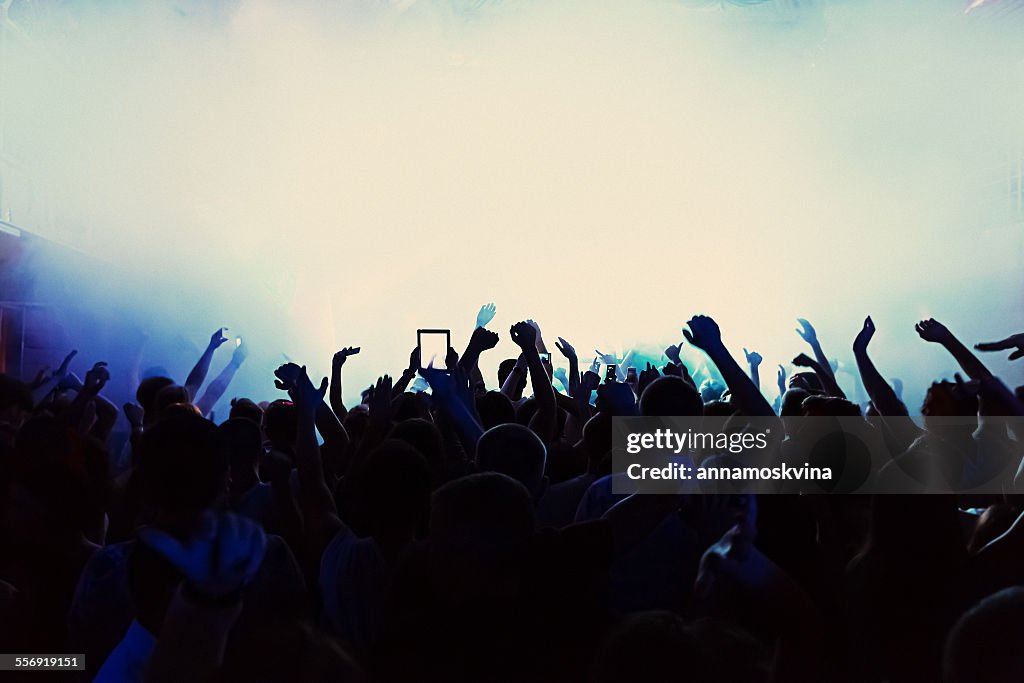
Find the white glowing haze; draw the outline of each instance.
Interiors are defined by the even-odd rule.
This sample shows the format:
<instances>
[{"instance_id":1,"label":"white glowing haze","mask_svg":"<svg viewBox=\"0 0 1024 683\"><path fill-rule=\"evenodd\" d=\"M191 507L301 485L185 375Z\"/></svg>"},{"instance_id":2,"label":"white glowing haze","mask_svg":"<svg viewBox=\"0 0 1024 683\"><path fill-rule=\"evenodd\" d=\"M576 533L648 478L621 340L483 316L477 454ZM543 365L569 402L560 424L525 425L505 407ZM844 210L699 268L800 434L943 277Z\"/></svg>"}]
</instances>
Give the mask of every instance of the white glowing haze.
<instances>
[{"instance_id":1,"label":"white glowing haze","mask_svg":"<svg viewBox=\"0 0 1024 683\"><path fill-rule=\"evenodd\" d=\"M556 334L571 339L587 362L595 346L622 351L638 343L662 349L694 312L714 314L734 355L745 345L764 354L763 386L771 394L775 367L805 348L793 331L798 314L814 321L828 353L844 358L865 314L873 314L879 330L873 349L882 371L916 384L950 372L952 360L915 338L913 322L933 314L970 342L1019 331L1020 225L1009 222L1005 156L1024 142L1024 42L1015 26L963 14L960 1L833 2L793 23L749 20L745 10L696 9L672 2L504 2L470 15L447 11L448 3L418 3L404 13L366 2L320 8L312 3L245 0L217 11L183 15L162 4L110 4L84 12L75 29L39 35L47 60L16 53L7 92L12 131L69 216L88 229L82 248L131 265L136 274L119 306L161 304L161 315L149 317L150 335L201 341L221 323L245 337L253 355L230 394L272 397L268 372L284 353L324 373L336 347L359 344L363 352L346 366L348 401L379 372L400 373L419 327L449 327L460 350L481 303L495 301L501 344L483 362L489 380L498 361L514 354L507 327L523 317L539 321L552 348ZM187 347L176 357L146 359L185 374L195 350ZM1002 359L992 367L1019 381Z\"/></svg>"}]
</instances>

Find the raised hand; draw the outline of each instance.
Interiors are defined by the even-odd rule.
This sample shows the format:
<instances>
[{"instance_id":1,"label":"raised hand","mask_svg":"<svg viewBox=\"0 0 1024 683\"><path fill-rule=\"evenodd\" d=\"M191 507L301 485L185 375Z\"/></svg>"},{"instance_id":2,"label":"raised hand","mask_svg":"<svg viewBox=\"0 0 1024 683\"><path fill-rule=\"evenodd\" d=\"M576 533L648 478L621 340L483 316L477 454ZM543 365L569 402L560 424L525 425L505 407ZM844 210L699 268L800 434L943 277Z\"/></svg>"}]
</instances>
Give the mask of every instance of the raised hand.
<instances>
[{"instance_id":1,"label":"raised hand","mask_svg":"<svg viewBox=\"0 0 1024 683\"><path fill-rule=\"evenodd\" d=\"M470 347L478 353L495 348L499 340L499 334L488 330L481 326L474 329L470 339Z\"/></svg>"},{"instance_id":2,"label":"raised hand","mask_svg":"<svg viewBox=\"0 0 1024 683\"><path fill-rule=\"evenodd\" d=\"M801 353L792 360L794 366L815 369L818 365L816 361L808 356L804 353Z\"/></svg>"},{"instance_id":3,"label":"raised hand","mask_svg":"<svg viewBox=\"0 0 1024 683\"><path fill-rule=\"evenodd\" d=\"M855 353L864 352L867 348L869 343L875 334L876 329L871 317L867 316L861 329L855 338L853 345L853 349Z\"/></svg>"},{"instance_id":4,"label":"raised hand","mask_svg":"<svg viewBox=\"0 0 1024 683\"><path fill-rule=\"evenodd\" d=\"M55 372L53 373L52 378L59 382L62 379L68 374L71 362L77 354L78 350L72 350L63 360L61 364Z\"/></svg>"},{"instance_id":5,"label":"raised hand","mask_svg":"<svg viewBox=\"0 0 1024 683\"><path fill-rule=\"evenodd\" d=\"M230 329L226 327L220 327L210 336L209 348L214 349L218 348L223 344L228 341L228 337L224 334Z\"/></svg>"},{"instance_id":6,"label":"raised hand","mask_svg":"<svg viewBox=\"0 0 1024 683\"><path fill-rule=\"evenodd\" d=\"M1015 360L1024 357L1024 333L1019 333L1010 336L1000 341L979 343L974 346L976 350L988 352L1012 349L1015 349L1008 356L1008 360Z\"/></svg>"},{"instance_id":7,"label":"raised hand","mask_svg":"<svg viewBox=\"0 0 1024 683\"><path fill-rule=\"evenodd\" d=\"M600 368L601 361L600 356L595 357L590 366L589 371L595 374L599 372Z\"/></svg>"},{"instance_id":8,"label":"raised hand","mask_svg":"<svg viewBox=\"0 0 1024 683\"><path fill-rule=\"evenodd\" d=\"M660 377L661 375L655 366L648 362L645 369L640 372L638 384L638 395L642 395L643 392L649 384Z\"/></svg>"},{"instance_id":9,"label":"raised hand","mask_svg":"<svg viewBox=\"0 0 1024 683\"><path fill-rule=\"evenodd\" d=\"M344 347L336 352L333 357L333 363L337 366L343 366L348 357L361 353L361 347Z\"/></svg>"},{"instance_id":10,"label":"raised hand","mask_svg":"<svg viewBox=\"0 0 1024 683\"><path fill-rule=\"evenodd\" d=\"M378 378L373 391L368 403L370 418L372 420L384 423L390 422L392 407L392 379L388 374ZM438 369L435 369L436 373L447 374Z\"/></svg>"},{"instance_id":11,"label":"raised hand","mask_svg":"<svg viewBox=\"0 0 1024 683\"><path fill-rule=\"evenodd\" d=\"M407 372L414 373L418 371L421 363L420 350L418 345L410 352L409 364Z\"/></svg>"},{"instance_id":12,"label":"raised hand","mask_svg":"<svg viewBox=\"0 0 1024 683\"><path fill-rule=\"evenodd\" d=\"M577 355L573 346L562 337L558 337L555 344L556 348L565 358L571 362L577 360Z\"/></svg>"},{"instance_id":13,"label":"raised hand","mask_svg":"<svg viewBox=\"0 0 1024 683\"><path fill-rule=\"evenodd\" d=\"M289 362L278 367L275 371L275 385L278 389L290 392L297 386L303 369L294 362Z\"/></svg>"},{"instance_id":14,"label":"raised hand","mask_svg":"<svg viewBox=\"0 0 1024 683\"><path fill-rule=\"evenodd\" d=\"M565 368L558 367L554 369L552 374L554 378L558 379L565 389L569 391L569 381L568 374Z\"/></svg>"},{"instance_id":15,"label":"raised hand","mask_svg":"<svg viewBox=\"0 0 1024 683\"><path fill-rule=\"evenodd\" d=\"M248 519L229 513L206 511L202 516L198 532L187 540L181 541L154 527L145 527L138 532L139 540L165 558L181 572L193 587L208 595L228 595L240 589L254 578L263 560L266 549L266 538L260 526Z\"/></svg>"},{"instance_id":16,"label":"raised hand","mask_svg":"<svg viewBox=\"0 0 1024 683\"><path fill-rule=\"evenodd\" d=\"M801 327L796 329L797 334L806 342L812 346L818 342L815 329L808 320L799 317L797 320Z\"/></svg>"},{"instance_id":17,"label":"raised hand","mask_svg":"<svg viewBox=\"0 0 1024 683\"><path fill-rule=\"evenodd\" d=\"M290 394L298 410L308 410L315 414L326 394L328 386L328 379L324 376L319 387L315 386L310 379L305 366L301 366L299 370L291 384Z\"/></svg>"},{"instance_id":18,"label":"raised hand","mask_svg":"<svg viewBox=\"0 0 1024 683\"><path fill-rule=\"evenodd\" d=\"M248 348L247 344L243 343L240 342L236 347L232 354L231 363L237 367L241 366L248 356Z\"/></svg>"},{"instance_id":19,"label":"raised hand","mask_svg":"<svg viewBox=\"0 0 1024 683\"><path fill-rule=\"evenodd\" d=\"M688 321L687 328L683 328L683 335L687 342L705 351L722 347L720 327L710 316L696 315Z\"/></svg>"},{"instance_id":20,"label":"raised hand","mask_svg":"<svg viewBox=\"0 0 1024 683\"><path fill-rule=\"evenodd\" d=\"M477 315L476 322L476 328L482 328L492 321L496 314L496 308L494 303L487 303L487 304L482 305Z\"/></svg>"},{"instance_id":21,"label":"raised hand","mask_svg":"<svg viewBox=\"0 0 1024 683\"><path fill-rule=\"evenodd\" d=\"M785 368L781 364L778 365L777 378L777 384L779 391L780 396L786 393L786 382L787 374Z\"/></svg>"},{"instance_id":22,"label":"raised hand","mask_svg":"<svg viewBox=\"0 0 1024 683\"><path fill-rule=\"evenodd\" d=\"M985 366L978 357L973 354L945 325L933 319L919 321L915 328L921 338L926 341L941 344L955 359L972 380L980 380L990 377L991 373Z\"/></svg>"},{"instance_id":23,"label":"raised hand","mask_svg":"<svg viewBox=\"0 0 1024 683\"><path fill-rule=\"evenodd\" d=\"M97 362L87 373L82 387L82 391L92 395L98 394L109 380L110 376L106 362Z\"/></svg>"},{"instance_id":24,"label":"raised hand","mask_svg":"<svg viewBox=\"0 0 1024 683\"><path fill-rule=\"evenodd\" d=\"M921 320L914 328L923 340L934 343L945 344L953 340L953 335L945 325L933 319Z\"/></svg>"},{"instance_id":25,"label":"raised hand","mask_svg":"<svg viewBox=\"0 0 1024 683\"><path fill-rule=\"evenodd\" d=\"M595 348L595 353L597 354L597 358L595 360L595 364L599 362L606 365L610 365L617 364L618 360L614 353L605 353Z\"/></svg>"},{"instance_id":26,"label":"raised hand","mask_svg":"<svg viewBox=\"0 0 1024 683\"><path fill-rule=\"evenodd\" d=\"M743 349L744 355L749 365L756 368L761 364L763 359L761 355L755 351L751 352L744 348Z\"/></svg>"},{"instance_id":27,"label":"raised hand","mask_svg":"<svg viewBox=\"0 0 1024 683\"><path fill-rule=\"evenodd\" d=\"M536 352L537 329L528 321L514 323L510 329L510 335L514 343L521 348L524 353L531 351Z\"/></svg>"},{"instance_id":28,"label":"raised hand","mask_svg":"<svg viewBox=\"0 0 1024 683\"><path fill-rule=\"evenodd\" d=\"M678 345L672 344L664 350L665 355L674 365L681 365L680 354L683 343L681 341Z\"/></svg>"}]
</instances>

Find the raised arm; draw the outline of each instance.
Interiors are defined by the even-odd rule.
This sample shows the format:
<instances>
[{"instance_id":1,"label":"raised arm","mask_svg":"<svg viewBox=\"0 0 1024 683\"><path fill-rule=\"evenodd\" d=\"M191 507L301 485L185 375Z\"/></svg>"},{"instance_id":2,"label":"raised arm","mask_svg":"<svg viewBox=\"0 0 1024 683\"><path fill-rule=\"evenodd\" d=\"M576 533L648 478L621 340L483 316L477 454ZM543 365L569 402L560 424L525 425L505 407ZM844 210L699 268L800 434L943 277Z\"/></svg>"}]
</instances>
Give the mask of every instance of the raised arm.
<instances>
[{"instance_id":1,"label":"raised arm","mask_svg":"<svg viewBox=\"0 0 1024 683\"><path fill-rule=\"evenodd\" d=\"M568 378L568 387L569 395L575 398L579 390L580 382L580 376L578 356L573 346L562 337L557 337L556 349L566 358L569 363Z\"/></svg>"},{"instance_id":2,"label":"raised arm","mask_svg":"<svg viewBox=\"0 0 1024 683\"><path fill-rule=\"evenodd\" d=\"M532 320L527 320L526 323L533 327L536 333L535 346L538 353L549 353L544 341L539 324Z\"/></svg>"},{"instance_id":3,"label":"raised arm","mask_svg":"<svg viewBox=\"0 0 1024 683\"><path fill-rule=\"evenodd\" d=\"M749 417L760 416L775 416L772 407L731 355L722 341L719 325L709 316L697 315L690 319L687 324L688 329L684 328L683 333L687 342L703 350L718 369L730 390L734 401L742 414Z\"/></svg>"},{"instance_id":4,"label":"raised arm","mask_svg":"<svg viewBox=\"0 0 1024 683\"><path fill-rule=\"evenodd\" d=\"M537 334L536 328L529 322L520 322L513 325L510 330L511 339L520 347L527 366L537 406L536 427L538 435L546 443L550 443L556 436L557 408L554 392L550 379L543 365L538 351Z\"/></svg>"},{"instance_id":5,"label":"raised arm","mask_svg":"<svg viewBox=\"0 0 1024 683\"><path fill-rule=\"evenodd\" d=\"M763 360L761 355L755 351L748 351L744 346L743 350L749 369L749 374L752 382L760 391L759 367Z\"/></svg>"},{"instance_id":6,"label":"raised arm","mask_svg":"<svg viewBox=\"0 0 1024 683\"><path fill-rule=\"evenodd\" d=\"M921 338L926 341L940 344L953 356L964 371L971 379L979 381L989 378L993 375L978 358L961 342L955 337L945 325L933 319L929 319L918 322L915 328Z\"/></svg>"},{"instance_id":7,"label":"raised arm","mask_svg":"<svg viewBox=\"0 0 1024 683\"><path fill-rule=\"evenodd\" d=\"M1024 333L1017 333L997 342L982 342L975 345L976 350L987 352L1014 349L1008 356L1008 360L1016 360L1024 356Z\"/></svg>"},{"instance_id":8,"label":"raised arm","mask_svg":"<svg viewBox=\"0 0 1024 683\"><path fill-rule=\"evenodd\" d=\"M223 327L218 329L212 334L208 345L189 374L184 385L188 392L190 399L195 401L198 395L198 393L208 374L213 355L217 348L227 341L227 337L224 334L228 328Z\"/></svg>"},{"instance_id":9,"label":"raised arm","mask_svg":"<svg viewBox=\"0 0 1024 683\"><path fill-rule=\"evenodd\" d=\"M865 320L853 343L853 352L860 376L866 392L875 409L881 416L907 416L908 412L906 407L898 397L896 393L877 369L868 354L868 345L876 330L872 319L869 315Z\"/></svg>"},{"instance_id":10,"label":"raised arm","mask_svg":"<svg viewBox=\"0 0 1024 683\"><path fill-rule=\"evenodd\" d=\"M408 367L404 371L398 380L394 382L392 389L392 399L405 392L410 384L417 374L420 363L420 354L419 347L415 346L410 354Z\"/></svg>"},{"instance_id":11,"label":"raised arm","mask_svg":"<svg viewBox=\"0 0 1024 683\"><path fill-rule=\"evenodd\" d=\"M826 371L819 362L802 353L793 359L792 364L798 367L804 367L813 371L818 378L828 395L840 398L846 398L845 394L835 380L835 377L830 368Z\"/></svg>"},{"instance_id":12,"label":"raised arm","mask_svg":"<svg viewBox=\"0 0 1024 683\"><path fill-rule=\"evenodd\" d=\"M303 514L309 558L318 558L334 534L345 527L338 515L333 495L326 483L320 451L316 437L316 421L327 390L328 380L324 377L319 388L312 384L304 367L290 363L280 367L275 372L278 388L287 389L295 405L297 420L297 427L295 451L299 482L299 500Z\"/></svg>"},{"instance_id":13,"label":"raised arm","mask_svg":"<svg viewBox=\"0 0 1024 683\"><path fill-rule=\"evenodd\" d=\"M819 376L822 378L823 386L836 396L845 398L845 394L840 389L830 362L825 354L817 337L816 331L809 321L799 318L798 322L801 326L796 331L801 338L811 346L815 360L820 368L821 372ZM824 381L826 376L829 381Z\"/></svg>"},{"instance_id":14,"label":"raised arm","mask_svg":"<svg viewBox=\"0 0 1024 683\"><path fill-rule=\"evenodd\" d=\"M332 373L330 385L329 401L331 409L339 420L343 420L347 414L347 410L343 403L342 394L342 368L347 358L360 352L360 347L345 347L334 354L332 361Z\"/></svg>"},{"instance_id":15,"label":"raised arm","mask_svg":"<svg viewBox=\"0 0 1024 683\"><path fill-rule=\"evenodd\" d=\"M521 398L527 371L527 364L525 355L521 353L516 362L512 370L506 378L499 391L513 402L517 401Z\"/></svg>"},{"instance_id":16,"label":"raised arm","mask_svg":"<svg viewBox=\"0 0 1024 683\"><path fill-rule=\"evenodd\" d=\"M423 369L421 373L432 389L432 394L439 409L450 420L465 451L470 454L476 453L476 445L483 433L483 429L478 420L472 405L473 397L468 377L459 365L453 350L449 354L453 359L450 373L434 368Z\"/></svg>"},{"instance_id":17,"label":"raised arm","mask_svg":"<svg viewBox=\"0 0 1024 683\"><path fill-rule=\"evenodd\" d=\"M224 394L238 370L247 357L247 348L243 343L236 347L228 364L210 384L195 405L201 412L203 416L209 416L214 407Z\"/></svg>"},{"instance_id":18,"label":"raised arm","mask_svg":"<svg viewBox=\"0 0 1024 683\"><path fill-rule=\"evenodd\" d=\"M476 327L472 333L466 348L459 361L459 365L468 377L478 371L478 363L480 355L487 350L493 349L497 344L499 340L498 334L481 327Z\"/></svg>"}]
</instances>

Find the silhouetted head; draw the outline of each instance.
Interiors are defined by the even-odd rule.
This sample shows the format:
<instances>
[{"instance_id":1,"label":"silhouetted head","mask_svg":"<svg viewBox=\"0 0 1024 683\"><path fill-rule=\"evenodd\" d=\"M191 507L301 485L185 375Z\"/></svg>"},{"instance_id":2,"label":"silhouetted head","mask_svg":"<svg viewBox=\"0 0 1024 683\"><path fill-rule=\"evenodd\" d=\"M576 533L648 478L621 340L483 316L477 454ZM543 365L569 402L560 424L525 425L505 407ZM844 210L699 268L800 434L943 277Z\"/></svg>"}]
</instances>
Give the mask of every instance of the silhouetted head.
<instances>
[{"instance_id":1,"label":"silhouetted head","mask_svg":"<svg viewBox=\"0 0 1024 683\"><path fill-rule=\"evenodd\" d=\"M396 439L385 439L368 457L361 481L362 495L367 513L370 533L375 536L389 536L412 537L420 528L426 528L426 520L430 510L431 473L426 460L418 451L406 442Z\"/></svg>"},{"instance_id":2,"label":"silhouetted head","mask_svg":"<svg viewBox=\"0 0 1024 683\"><path fill-rule=\"evenodd\" d=\"M429 549L432 581L441 598L455 603L486 596L513 596L518 588L517 582L534 530L533 502L527 489L516 480L495 471L470 475L452 481L439 488L433 495L430 520Z\"/></svg>"},{"instance_id":3,"label":"silhouetted head","mask_svg":"<svg viewBox=\"0 0 1024 683\"><path fill-rule=\"evenodd\" d=\"M136 400L138 404L144 411L144 421L147 425L152 423L156 419L157 415L156 398L160 391L167 387L175 384L169 377L158 375L148 377L140 382L139 386L136 391Z\"/></svg>"},{"instance_id":4,"label":"silhouetted head","mask_svg":"<svg viewBox=\"0 0 1024 683\"><path fill-rule=\"evenodd\" d=\"M492 428L483 434L477 444L476 459L480 471L503 473L521 483L534 495L538 495L542 492L546 457L546 447L539 437L528 428L518 424L504 424Z\"/></svg>"},{"instance_id":5,"label":"silhouetted head","mask_svg":"<svg viewBox=\"0 0 1024 683\"><path fill-rule=\"evenodd\" d=\"M348 412L343 421L343 425L350 438L354 443L358 443L362 436L369 421L369 417L366 411L353 409Z\"/></svg>"},{"instance_id":6,"label":"silhouetted head","mask_svg":"<svg viewBox=\"0 0 1024 683\"><path fill-rule=\"evenodd\" d=\"M780 411L780 417L799 417L804 415L803 402L812 395L805 389L797 387L792 387L787 390L783 396Z\"/></svg>"},{"instance_id":7,"label":"silhouetted head","mask_svg":"<svg viewBox=\"0 0 1024 683\"><path fill-rule=\"evenodd\" d=\"M699 393L688 383L679 377L671 376L662 376L650 383L643 392L639 402L639 407L641 415L649 417L662 416L702 416L704 403Z\"/></svg>"},{"instance_id":8,"label":"silhouetted head","mask_svg":"<svg viewBox=\"0 0 1024 683\"><path fill-rule=\"evenodd\" d=\"M847 400L835 397L817 396L810 396L803 401L802 407L805 415L818 417L829 416L854 417L861 417L860 408L855 404Z\"/></svg>"},{"instance_id":9,"label":"silhouetted head","mask_svg":"<svg viewBox=\"0 0 1024 683\"><path fill-rule=\"evenodd\" d=\"M389 435L389 439L395 439L407 443L418 451L425 459L433 474L433 479L436 483L443 468L445 455L443 438L439 430L432 422L419 418L415 418L398 422L392 429Z\"/></svg>"},{"instance_id":10,"label":"silhouetted head","mask_svg":"<svg viewBox=\"0 0 1024 683\"><path fill-rule=\"evenodd\" d=\"M259 458L263 451L261 431L259 425L248 419L235 417L226 421L218 427L224 441L224 445L232 478L233 488L235 482L240 481L255 483L254 476L257 472Z\"/></svg>"},{"instance_id":11,"label":"silhouetted head","mask_svg":"<svg viewBox=\"0 0 1024 683\"><path fill-rule=\"evenodd\" d=\"M430 416L428 405L424 396L418 393L408 392L403 392L393 399L392 404L392 418L394 422L399 422L419 418L425 419Z\"/></svg>"},{"instance_id":12,"label":"silhouetted head","mask_svg":"<svg viewBox=\"0 0 1024 683\"><path fill-rule=\"evenodd\" d=\"M289 451L294 448L297 432L297 418L294 405L290 400L279 399L272 402L265 411L263 417L264 433L274 448L284 451Z\"/></svg>"},{"instance_id":13,"label":"silhouetted head","mask_svg":"<svg viewBox=\"0 0 1024 683\"><path fill-rule=\"evenodd\" d=\"M1019 646L1024 640L1024 587L1016 586L999 591L985 598L961 616L948 635L943 658L944 680L948 683L1017 683L1024 680L1024 650Z\"/></svg>"},{"instance_id":14,"label":"silhouetted head","mask_svg":"<svg viewBox=\"0 0 1024 683\"><path fill-rule=\"evenodd\" d=\"M250 420L258 426L262 425L263 419L263 411L261 407L249 398L233 398L230 403L229 419L235 419L237 418Z\"/></svg>"},{"instance_id":15,"label":"silhouetted head","mask_svg":"<svg viewBox=\"0 0 1024 683\"><path fill-rule=\"evenodd\" d=\"M159 415L161 420L183 415L192 415L202 417L201 410L192 403L173 403L162 408Z\"/></svg>"},{"instance_id":16,"label":"silhouetted head","mask_svg":"<svg viewBox=\"0 0 1024 683\"><path fill-rule=\"evenodd\" d=\"M163 419L164 415L164 410L171 405L182 403L189 404L192 400L186 388L182 386L174 384L169 384L160 389L157 393L154 402L155 420Z\"/></svg>"},{"instance_id":17,"label":"silhouetted head","mask_svg":"<svg viewBox=\"0 0 1024 683\"><path fill-rule=\"evenodd\" d=\"M517 362L517 359L505 359L499 364L498 371L498 383L499 387L503 385L509 374L511 373Z\"/></svg>"},{"instance_id":18,"label":"silhouetted head","mask_svg":"<svg viewBox=\"0 0 1024 683\"><path fill-rule=\"evenodd\" d=\"M216 426L202 418L190 415L183 415L161 420L150 429L144 432L140 448L138 474L141 478L146 498L158 511L187 522L196 519L202 511L215 506L225 490L228 473L228 463L223 436Z\"/></svg>"},{"instance_id":19,"label":"silhouetted head","mask_svg":"<svg viewBox=\"0 0 1024 683\"><path fill-rule=\"evenodd\" d=\"M810 371L803 371L794 373L790 376L788 384L790 389L800 388L811 394L819 394L824 393L824 388L820 380L814 372Z\"/></svg>"},{"instance_id":20,"label":"silhouetted head","mask_svg":"<svg viewBox=\"0 0 1024 683\"><path fill-rule=\"evenodd\" d=\"M978 403L977 395L952 382L943 381L933 383L929 388L926 394L921 411L924 416L931 417L971 416L977 415Z\"/></svg>"},{"instance_id":21,"label":"silhouetted head","mask_svg":"<svg viewBox=\"0 0 1024 683\"><path fill-rule=\"evenodd\" d=\"M476 398L476 406L482 425L485 430L501 424L514 422L516 417L515 409L510 399L498 391L490 391Z\"/></svg>"},{"instance_id":22,"label":"silhouetted head","mask_svg":"<svg viewBox=\"0 0 1024 683\"><path fill-rule=\"evenodd\" d=\"M613 419L611 415L606 413L598 413L587 421L584 426L582 436L582 442L588 462L588 470L596 474L598 469L605 461L612 449L612 431Z\"/></svg>"}]
</instances>

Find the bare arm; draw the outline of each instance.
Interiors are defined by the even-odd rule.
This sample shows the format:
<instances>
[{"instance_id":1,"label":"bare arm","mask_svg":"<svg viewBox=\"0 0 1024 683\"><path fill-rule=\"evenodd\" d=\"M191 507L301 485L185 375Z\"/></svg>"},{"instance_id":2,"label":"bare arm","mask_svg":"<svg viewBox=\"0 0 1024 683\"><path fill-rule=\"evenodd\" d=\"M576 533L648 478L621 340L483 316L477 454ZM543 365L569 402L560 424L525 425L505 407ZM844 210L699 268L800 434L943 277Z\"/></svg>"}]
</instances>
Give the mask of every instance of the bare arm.
<instances>
[{"instance_id":1,"label":"bare arm","mask_svg":"<svg viewBox=\"0 0 1024 683\"><path fill-rule=\"evenodd\" d=\"M868 354L868 345L875 332L875 327L872 319L869 315L865 320L862 328L855 339L853 346L853 352L860 376L867 394L878 413L883 416L907 416L908 412L905 405L900 400L893 389L877 369Z\"/></svg>"},{"instance_id":2,"label":"bare arm","mask_svg":"<svg viewBox=\"0 0 1024 683\"><path fill-rule=\"evenodd\" d=\"M348 357L359 353L360 347L345 347L334 354L332 361L332 372L329 397L331 408L339 420L343 420L347 414L347 409L344 405L342 397L342 368Z\"/></svg>"},{"instance_id":3,"label":"bare arm","mask_svg":"<svg viewBox=\"0 0 1024 683\"><path fill-rule=\"evenodd\" d=\"M520 399L522 395L522 388L526 375L526 360L524 354L520 354L514 367L506 378L501 387L500 392L514 402Z\"/></svg>"},{"instance_id":4,"label":"bare arm","mask_svg":"<svg viewBox=\"0 0 1024 683\"><path fill-rule=\"evenodd\" d=\"M743 347L744 355L748 364L749 372L752 383L760 390L759 367L763 359L761 355L755 351L752 352Z\"/></svg>"},{"instance_id":5,"label":"bare arm","mask_svg":"<svg viewBox=\"0 0 1024 683\"><path fill-rule=\"evenodd\" d=\"M556 347L561 354L566 358L569 363L568 378L568 387L569 395L575 398L579 391L580 385L580 376L578 356L575 350L571 344L561 337L557 338Z\"/></svg>"},{"instance_id":6,"label":"bare arm","mask_svg":"<svg viewBox=\"0 0 1024 683\"><path fill-rule=\"evenodd\" d=\"M280 367L276 372L278 388L287 388L295 404L297 416L297 430L295 454L300 486L300 504L304 520L306 547L309 558L319 558L330 539L345 526L338 515L333 496L326 483L320 451L315 434L317 415L324 403L328 380L324 378L319 388L315 387L310 380L305 369L290 363Z\"/></svg>"},{"instance_id":7,"label":"bare arm","mask_svg":"<svg viewBox=\"0 0 1024 683\"><path fill-rule=\"evenodd\" d=\"M831 368L827 371L822 367L820 363L802 353L793 359L792 363L798 367L805 367L811 369L818 378L828 395L840 398L846 398L845 394L835 380L835 375L831 372Z\"/></svg>"},{"instance_id":8,"label":"bare arm","mask_svg":"<svg viewBox=\"0 0 1024 683\"><path fill-rule=\"evenodd\" d=\"M683 331L684 336L688 342L704 351L716 366L730 390L734 401L742 414L749 417L760 416L775 416L772 407L731 355L722 341L719 327L712 318L700 314L690 319Z\"/></svg>"},{"instance_id":9,"label":"bare arm","mask_svg":"<svg viewBox=\"0 0 1024 683\"><path fill-rule=\"evenodd\" d=\"M188 392L190 399L194 401L198 395L198 393L208 374L214 352L228 339L223 335L227 328L219 328L211 335L210 342L189 374L184 385Z\"/></svg>"},{"instance_id":10,"label":"bare arm","mask_svg":"<svg viewBox=\"0 0 1024 683\"><path fill-rule=\"evenodd\" d=\"M964 371L971 379L979 381L989 378L993 375L978 358L958 339L953 335L945 325L933 319L927 319L918 323L915 328L921 338L926 341L940 344L953 356Z\"/></svg>"},{"instance_id":11,"label":"bare arm","mask_svg":"<svg viewBox=\"0 0 1024 683\"><path fill-rule=\"evenodd\" d=\"M830 391L838 391L832 395L845 398L845 395L839 387L837 382L829 360L823 351L815 330L808 320L802 318L798 320L802 328L796 330L799 335L811 346L816 361L821 370L823 385L827 388L831 387ZM828 381L823 380L827 375Z\"/></svg>"},{"instance_id":12,"label":"bare arm","mask_svg":"<svg viewBox=\"0 0 1024 683\"><path fill-rule=\"evenodd\" d=\"M537 407L536 420L537 433L544 442L548 444L554 439L557 422L557 407L551 382L537 349L535 328L528 321L514 324L510 330L512 340L519 346L526 361Z\"/></svg>"},{"instance_id":13,"label":"bare arm","mask_svg":"<svg viewBox=\"0 0 1024 683\"><path fill-rule=\"evenodd\" d=\"M203 394L195 404L203 416L209 416L214 407L222 397L247 356L247 351L245 345L238 345L235 350L229 363L208 386Z\"/></svg>"}]
</instances>

